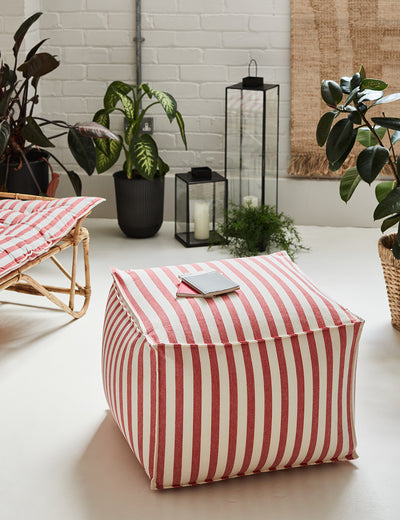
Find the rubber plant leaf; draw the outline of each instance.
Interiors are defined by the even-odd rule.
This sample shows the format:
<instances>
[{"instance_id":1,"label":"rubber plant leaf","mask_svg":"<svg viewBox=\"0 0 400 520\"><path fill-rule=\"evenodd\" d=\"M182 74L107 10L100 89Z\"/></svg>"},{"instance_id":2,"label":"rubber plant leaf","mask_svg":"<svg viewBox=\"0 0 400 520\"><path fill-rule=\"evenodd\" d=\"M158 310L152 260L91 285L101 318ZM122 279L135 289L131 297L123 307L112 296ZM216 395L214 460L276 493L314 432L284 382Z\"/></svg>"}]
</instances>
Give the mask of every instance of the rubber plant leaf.
<instances>
[{"instance_id":1,"label":"rubber plant leaf","mask_svg":"<svg viewBox=\"0 0 400 520\"><path fill-rule=\"evenodd\" d=\"M317 142L320 147L324 146L329 135L330 130L333 122L339 111L332 111L326 113L321 117L317 126L316 133Z\"/></svg>"},{"instance_id":2,"label":"rubber plant leaf","mask_svg":"<svg viewBox=\"0 0 400 520\"><path fill-rule=\"evenodd\" d=\"M368 101L374 101L378 100L383 97L383 92L369 89L366 89L362 91L362 97L357 101L360 103ZM370 105L373 106L375 105Z\"/></svg>"},{"instance_id":3,"label":"rubber plant leaf","mask_svg":"<svg viewBox=\"0 0 400 520\"><path fill-rule=\"evenodd\" d=\"M375 102L372 106L388 103L399 100L400 98L400 93L395 93L382 97Z\"/></svg>"},{"instance_id":4,"label":"rubber plant leaf","mask_svg":"<svg viewBox=\"0 0 400 520\"><path fill-rule=\"evenodd\" d=\"M382 234L394 225L398 224L400 221L400 215L396 215L385 219L382 223L381 228Z\"/></svg>"},{"instance_id":5,"label":"rubber plant leaf","mask_svg":"<svg viewBox=\"0 0 400 520\"><path fill-rule=\"evenodd\" d=\"M357 169L359 173L363 180L369 184L375 179L382 169L387 162L389 157L389 151L388 149L378 145L367 148L361 151L357 159Z\"/></svg>"},{"instance_id":6,"label":"rubber plant leaf","mask_svg":"<svg viewBox=\"0 0 400 520\"><path fill-rule=\"evenodd\" d=\"M67 172L68 176L75 192L76 196L81 196L82 192L82 184L81 180L77 174L77 173L71 170Z\"/></svg>"},{"instance_id":7,"label":"rubber plant leaf","mask_svg":"<svg viewBox=\"0 0 400 520\"><path fill-rule=\"evenodd\" d=\"M26 140L32 144L40 147L47 148L56 146L48 139L34 119L33 117L29 116L26 119L26 125L22 128L21 133L22 137Z\"/></svg>"},{"instance_id":8,"label":"rubber plant leaf","mask_svg":"<svg viewBox=\"0 0 400 520\"><path fill-rule=\"evenodd\" d=\"M334 163L340 159L346 151L351 143L353 135L353 123L347 118L339 121L334 125L330 133L326 143L326 154L329 162Z\"/></svg>"},{"instance_id":9,"label":"rubber plant leaf","mask_svg":"<svg viewBox=\"0 0 400 520\"><path fill-rule=\"evenodd\" d=\"M32 25L42 14L42 12L37 12L24 21L14 34L14 39L15 43L13 47L13 51L15 58L17 55L23 40L25 36L29 29Z\"/></svg>"},{"instance_id":10,"label":"rubber plant leaf","mask_svg":"<svg viewBox=\"0 0 400 520\"><path fill-rule=\"evenodd\" d=\"M341 168L344 162L350 153L353 147L356 140L356 136L357 132L358 131L354 130L350 141L348 146L344 152L338 160L332 163L329 163L329 166L330 170L334 172Z\"/></svg>"},{"instance_id":11,"label":"rubber plant leaf","mask_svg":"<svg viewBox=\"0 0 400 520\"><path fill-rule=\"evenodd\" d=\"M375 195L378 202L380 202L385 199L390 192L396 187L396 181L385 181L376 185L375 190Z\"/></svg>"},{"instance_id":12,"label":"rubber plant leaf","mask_svg":"<svg viewBox=\"0 0 400 520\"><path fill-rule=\"evenodd\" d=\"M96 152L94 144L91 138L83 135L73 128L71 128L68 133L68 145L71 152L73 156L77 162L85 171L88 175L92 175L94 171L96 164Z\"/></svg>"},{"instance_id":13,"label":"rubber plant leaf","mask_svg":"<svg viewBox=\"0 0 400 520\"><path fill-rule=\"evenodd\" d=\"M57 68L61 63L53 56L48 53L37 53L29 60L20 65L17 70L23 73L23 77L27 78L33 77L38 78L47 74Z\"/></svg>"},{"instance_id":14,"label":"rubber plant leaf","mask_svg":"<svg viewBox=\"0 0 400 520\"><path fill-rule=\"evenodd\" d=\"M136 169L140 174L143 177L147 179L152 179L156 173L157 167L158 152L156 143L151 136L147 134L144 134L139 137L132 137L131 156Z\"/></svg>"},{"instance_id":15,"label":"rubber plant leaf","mask_svg":"<svg viewBox=\"0 0 400 520\"><path fill-rule=\"evenodd\" d=\"M359 174L356 167L352 167L344 173L341 179L340 184L340 196L343 201L347 203L350 199L358 185L362 179Z\"/></svg>"},{"instance_id":16,"label":"rubber plant leaf","mask_svg":"<svg viewBox=\"0 0 400 520\"><path fill-rule=\"evenodd\" d=\"M386 198L381 201L375 209L374 214L374 220L379 220L379 219L387 217L391 215L400 213L400 187L397 187L389 193Z\"/></svg>"},{"instance_id":17,"label":"rubber plant leaf","mask_svg":"<svg viewBox=\"0 0 400 520\"><path fill-rule=\"evenodd\" d=\"M368 128L359 128L357 134L357 141L365 147L375 146L379 143L372 131ZM376 127L374 130L381 140L384 136L386 132L386 128L380 127Z\"/></svg>"},{"instance_id":18,"label":"rubber plant leaf","mask_svg":"<svg viewBox=\"0 0 400 520\"><path fill-rule=\"evenodd\" d=\"M383 90L387 88L388 84L381 80L370 78L366 78L362 80L361 85L361 89L379 90Z\"/></svg>"},{"instance_id":19,"label":"rubber plant leaf","mask_svg":"<svg viewBox=\"0 0 400 520\"><path fill-rule=\"evenodd\" d=\"M165 92L155 91L157 90L152 90L153 95L159 102L163 108L170 122L172 122L176 116L177 103L173 96Z\"/></svg>"},{"instance_id":20,"label":"rubber plant leaf","mask_svg":"<svg viewBox=\"0 0 400 520\"><path fill-rule=\"evenodd\" d=\"M0 124L0 155L3 153L8 143L9 138L10 134L10 128L7 122L3 120Z\"/></svg>"},{"instance_id":21,"label":"rubber plant leaf","mask_svg":"<svg viewBox=\"0 0 400 520\"><path fill-rule=\"evenodd\" d=\"M400 139L400 130L395 130L391 137L391 143L393 144L397 143Z\"/></svg>"},{"instance_id":22,"label":"rubber plant leaf","mask_svg":"<svg viewBox=\"0 0 400 520\"><path fill-rule=\"evenodd\" d=\"M321 95L326 104L330 106L337 106L340 102L342 100L343 94L341 87L335 82L330 80L323 80L321 86Z\"/></svg>"},{"instance_id":23,"label":"rubber plant leaf","mask_svg":"<svg viewBox=\"0 0 400 520\"><path fill-rule=\"evenodd\" d=\"M374 123L374 124L387 128L394 130L400 130L400 118L386 117L375 117L371 118Z\"/></svg>"}]
</instances>

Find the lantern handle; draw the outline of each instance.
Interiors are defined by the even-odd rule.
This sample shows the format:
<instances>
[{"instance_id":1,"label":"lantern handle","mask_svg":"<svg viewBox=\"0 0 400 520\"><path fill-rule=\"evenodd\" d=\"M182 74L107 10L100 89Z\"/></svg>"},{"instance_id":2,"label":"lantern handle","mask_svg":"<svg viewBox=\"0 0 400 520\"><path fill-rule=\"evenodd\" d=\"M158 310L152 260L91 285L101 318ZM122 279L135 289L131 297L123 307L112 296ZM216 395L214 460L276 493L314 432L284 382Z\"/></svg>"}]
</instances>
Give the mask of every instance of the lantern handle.
<instances>
[{"instance_id":1,"label":"lantern handle","mask_svg":"<svg viewBox=\"0 0 400 520\"><path fill-rule=\"evenodd\" d=\"M250 72L251 64L254 63L255 69L255 75L257 78L257 74L258 68L257 63L255 59L251 59L248 65L248 74L250 77Z\"/></svg>"}]
</instances>

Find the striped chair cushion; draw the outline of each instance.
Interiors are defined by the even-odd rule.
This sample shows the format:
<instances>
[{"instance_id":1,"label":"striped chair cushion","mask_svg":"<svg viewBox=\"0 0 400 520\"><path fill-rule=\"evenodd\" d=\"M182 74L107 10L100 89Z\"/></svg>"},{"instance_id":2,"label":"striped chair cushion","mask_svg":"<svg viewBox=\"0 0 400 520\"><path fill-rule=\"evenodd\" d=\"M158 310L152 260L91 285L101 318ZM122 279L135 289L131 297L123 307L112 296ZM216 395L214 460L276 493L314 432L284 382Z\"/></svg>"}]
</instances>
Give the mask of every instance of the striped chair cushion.
<instances>
[{"instance_id":1,"label":"striped chair cushion","mask_svg":"<svg viewBox=\"0 0 400 520\"><path fill-rule=\"evenodd\" d=\"M115 270L106 310L103 337L103 376L105 392L114 419L151 480L152 489L191 485L273 470L356 458L353 414L354 404L354 382L358 344L363 321L325 295L311 283L284 252L273 255L151 269L124 271ZM179 273L215 268L240 284L240 291L211 299L175 297Z\"/></svg>"},{"instance_id":2,"label":"striped chair cushion","mask_svg":"<svg viewBox=\"0 0 400 520\"><path fill-rule=\"evenodd\" d=\"M4 276L47 251L71 230L79 219L87 214L104 199L95 197L72 197L57 199L24 201L11 199L0 200L0 277Z\"/></svg>"}]
</instances>

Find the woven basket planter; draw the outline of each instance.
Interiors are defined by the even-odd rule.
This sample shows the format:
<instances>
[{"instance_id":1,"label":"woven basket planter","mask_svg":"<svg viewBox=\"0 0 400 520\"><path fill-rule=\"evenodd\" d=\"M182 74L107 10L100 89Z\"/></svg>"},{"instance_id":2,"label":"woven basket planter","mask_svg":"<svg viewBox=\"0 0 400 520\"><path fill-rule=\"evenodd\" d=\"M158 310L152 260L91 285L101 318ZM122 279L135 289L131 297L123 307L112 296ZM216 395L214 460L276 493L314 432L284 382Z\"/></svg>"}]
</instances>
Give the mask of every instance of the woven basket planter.
<instances>
[{"instance_id":1,"label":"woven basket planter","mask_svg":"<svg viewBox=\"0 0 400 520\"><path fill-rule=\"evenodd\" d=\"M383 235L378 242L378 250L381 261L386 286L391 316L391 321L394 328L400 331L400 260L397 260L393 255L391 249L396 239L397 234L392 234L388 235Z\"/></svg>"}]
</instances>

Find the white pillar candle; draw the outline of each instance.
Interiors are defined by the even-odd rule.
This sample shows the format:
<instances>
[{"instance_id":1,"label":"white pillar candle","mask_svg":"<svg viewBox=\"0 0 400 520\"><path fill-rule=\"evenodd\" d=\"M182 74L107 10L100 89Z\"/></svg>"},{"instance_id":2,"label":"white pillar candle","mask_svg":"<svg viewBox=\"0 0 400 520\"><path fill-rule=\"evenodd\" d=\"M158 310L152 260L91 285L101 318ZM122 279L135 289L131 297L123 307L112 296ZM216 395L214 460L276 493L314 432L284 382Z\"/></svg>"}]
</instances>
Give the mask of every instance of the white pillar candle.
<instances>
[{"instance_id":1,"label":"white pillar candle","mask_svg":"<svg viewBox=\"0 0 400 520\"><path fill-rule=\"evenodd\" d=\"M244 196L242 200L242 205L246 206L257 207L258 207L258 197L256 196L250 195L246 195L248 196Z\"/></svg>"},{"instance_id":2,"label":"white pillar candle","mask_svg":"<svg viewBox=\"0 0 400 520\"><path fill-rule=\"evenodd\" d=\"M194 235L195 239L202 240L207 240L209 237L209 204L207 201L199 200L195 201L194 208Z\"/></svg>"}]
</instances>

